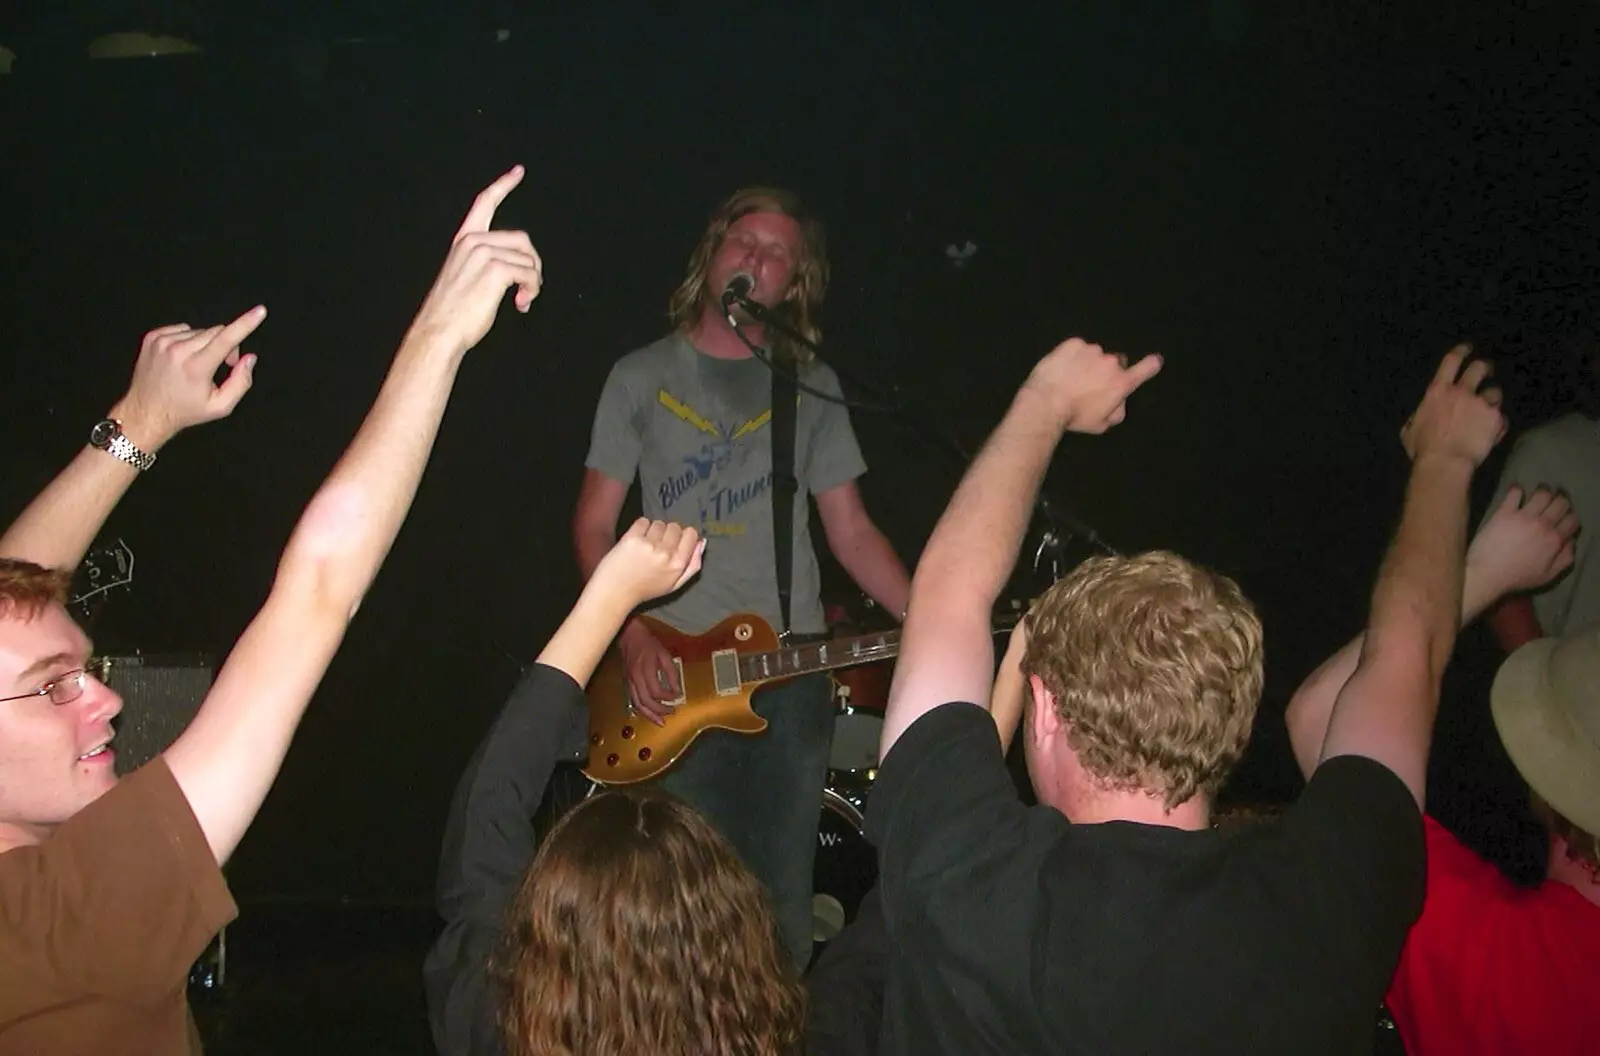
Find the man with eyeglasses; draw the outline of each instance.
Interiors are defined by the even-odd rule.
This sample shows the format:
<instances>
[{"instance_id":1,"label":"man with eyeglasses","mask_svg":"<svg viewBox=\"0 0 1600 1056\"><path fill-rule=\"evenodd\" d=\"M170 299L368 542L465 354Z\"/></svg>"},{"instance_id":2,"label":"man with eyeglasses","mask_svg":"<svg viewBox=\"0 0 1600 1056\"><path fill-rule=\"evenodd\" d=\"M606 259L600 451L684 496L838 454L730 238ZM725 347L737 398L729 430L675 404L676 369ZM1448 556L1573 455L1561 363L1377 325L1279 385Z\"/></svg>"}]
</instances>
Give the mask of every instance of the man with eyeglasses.
<instances>
[{"instance_id":1,"label":"man with eyeglasses","mask_svg":"<svg viewBox=\"0 0 1600 1056\"><path fill-rule=\"evenodd\" d=\"M508 288L526 312L542 282L541 265L525 233L488 230L496 209L524 173L517 166L477 197L358 434L301 518L280 561L270 597L232 651L192 724L163 755L118 783L112 767L111 720L121 708L119 696L84 671L92 646L62 606L67 576L128 484L154 462L154 447L184 426L228 414L249 385L253 363L237 346L265 317L258 307L222 329L166 328L147 337L129 398L0 541L0 769L0 1053L195 1053L201 1047L185 1001L185 978L193 961L236 910L219 869L250 825L278 770L296 726L409 509L462 359L487 334ZM210 380L225 363L233 369L220 388Z\"/></svg>"}]
</instances>

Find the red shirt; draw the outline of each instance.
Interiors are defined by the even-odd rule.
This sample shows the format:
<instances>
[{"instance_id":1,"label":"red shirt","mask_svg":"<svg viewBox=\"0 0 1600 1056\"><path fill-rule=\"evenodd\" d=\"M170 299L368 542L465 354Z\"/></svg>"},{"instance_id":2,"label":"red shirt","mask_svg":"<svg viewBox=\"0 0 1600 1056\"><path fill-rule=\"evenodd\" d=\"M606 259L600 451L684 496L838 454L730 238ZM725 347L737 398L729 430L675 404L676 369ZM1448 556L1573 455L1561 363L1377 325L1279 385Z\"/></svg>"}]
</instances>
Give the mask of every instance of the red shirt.
<instances>
[{"instance_id":1,"label":"red shirt","mask_svg":"<svg viewBox=\"0 0 1600 1056\"><path fill-rule=\"evenodd\" d=\"M1462 1056L1534 1053L1546 1056L1600 1052L1600 910L1567 884L1549 881L1534 889L1517 888L1430 817L1425 819L1428 871L1425 908L1408 937L1388 995L1388 1005L1410 1056Z\"/></svg>"}]
</instances>

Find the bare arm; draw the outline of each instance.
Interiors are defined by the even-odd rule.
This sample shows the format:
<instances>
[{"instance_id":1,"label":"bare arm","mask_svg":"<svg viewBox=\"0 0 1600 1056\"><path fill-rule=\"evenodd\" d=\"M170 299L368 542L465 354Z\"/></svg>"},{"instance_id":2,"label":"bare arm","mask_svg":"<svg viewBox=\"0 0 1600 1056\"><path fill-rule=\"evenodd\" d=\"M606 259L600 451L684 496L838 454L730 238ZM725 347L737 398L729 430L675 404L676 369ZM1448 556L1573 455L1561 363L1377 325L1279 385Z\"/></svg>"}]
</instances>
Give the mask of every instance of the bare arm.
<instances>
[{"instance_id":1,"label":"bare arm","mask_svg":"<svg viewBox=\"0 0 1600 1056\"><path fill-rule=\"evenodd\" d=\"M900 619L907 610L910 591L910 575L889 541L876 526L865 508L856 482L851 481L815 495L830 551L853 580L888 613Z\"/></svg>"},{"instance_id":2,"label":"bare arm","mask_svg":"<svg viewBox=\"0 0 1600 1056\"><path fill-rule=\"evenodd\" d=\"M537 662L563 671L581 686L586 684L623 621L641 603L679 589L699 571L705 546L695 529L664 522L652 522L640 518L597 565L575 607L540 654Z\"/></svg>"},{"instance_id":3,"label":"bare arm","mask_svg":"<svg viewBox=\"0 0 1600 1056\"><path fill-rule=\"evenodd\" d=\"M196 332L183 323L159 328L145 335L129 390L107 416L118 421L128 439L143 452L154 455L182 428L228 416L252 385L255 356L240 356L239 344L263 322L267 311L258 305L228 325ZM34 500L0 538L0 555L54 568L76 569L121 497L141 473L131 465L97 448L86 446ZM232 368L220 387L212 379L225 362Z\"/></svg>"},{"instance_id":4,"label":"bare arm","mask_svg":"<svg viewBox=\"0 0 1600 1056\"><path fill-rule=\"evenodd\" d=\"M1514 487L1474 537L1466 556L1460 623L1465 627L1508 592L1534 590L1557 577L1572 563L1578 521L1567 500L1540 488L1523 501L1521 490ZM1291 699L1285 716L1296 760L1304 777L1309 777L1320 759L1334 702L1357 668L1365 636L1352 640L1308 677Z\"/></svg>"},{"instance_id":5,"label":"bare arm","mask_svg":"<svg viewBox=\"0 0 1600 1056\"><path fill-rule=\"evenodd\" d=\"M1474 470L1505 431L1496 389L1477 393L1489 370L1482 361L1461 368L1468 350L1459 347L1447 355L1404 435L1413 466L1399 529L1379 572L1366 633L1356 669L1335 699L1320 759L1348 754L1363 755L1387 766L1407 785L1420 807L1424 803L1427 760L1443 672L1452 650L1462 609L1462 585L1469 483Z\"/></svg>"},{"instance_id":6,"label":"bare arm","mask_svg":"<svg viewBox=\"0 0 1600 1056\"><path fill-rule=\"evenodd\" d=\"M541 284L540 264L524 234L487 231L496 206L522 178L519 166L485 191L474 205L433 288L401 346L374 405L348 450L308 505L285 550L269 598L236 645L192 724L164 756L220 862L229 856L252 821L274 779L299 720L396 535L413 499L462 357L488 331L507 287L517 285L517 307L525 311Z\"/></svg>"},{"instance_id":7,"label":"bare arm","mask_svg":"<svg viewBox=\"0 0 1600 1056\"><path fill-rule=\"evenodd\" d=\"M1125 397L1160 369L1160 359L1152 356L1127 370L1100 348L1075 339L1061 345L1038 364L963 479L929 541L913 577L910 604L880 744L880 758L885 759L900 735L925 713L949 701L989 702L994 668L991 617L993 606L1012 568L1049 460L1064 431L1102 432L1123 419Z\"/></svg>"}]
</instances>

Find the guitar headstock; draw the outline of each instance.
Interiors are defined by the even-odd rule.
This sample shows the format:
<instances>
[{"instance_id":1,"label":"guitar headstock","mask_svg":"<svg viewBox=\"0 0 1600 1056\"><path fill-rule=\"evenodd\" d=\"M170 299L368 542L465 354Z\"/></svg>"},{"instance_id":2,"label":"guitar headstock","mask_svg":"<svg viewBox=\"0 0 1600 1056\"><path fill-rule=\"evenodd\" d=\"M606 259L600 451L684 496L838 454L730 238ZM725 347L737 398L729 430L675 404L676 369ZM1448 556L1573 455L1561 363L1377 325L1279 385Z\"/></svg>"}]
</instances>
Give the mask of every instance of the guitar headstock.
<instances>
[{"instance_id":1,"label":"guitar headstock","mask_svg":"<svg viewBox=\"0 0 1600 1056\"><path fill-rule=\"evenodd\" d=\"M80 621L87 622L112 593L133 583L135 559L132 549L120 537L113 543L92 548L74 574L72 595L67 605Z\"/></svg>"}]
</instances>

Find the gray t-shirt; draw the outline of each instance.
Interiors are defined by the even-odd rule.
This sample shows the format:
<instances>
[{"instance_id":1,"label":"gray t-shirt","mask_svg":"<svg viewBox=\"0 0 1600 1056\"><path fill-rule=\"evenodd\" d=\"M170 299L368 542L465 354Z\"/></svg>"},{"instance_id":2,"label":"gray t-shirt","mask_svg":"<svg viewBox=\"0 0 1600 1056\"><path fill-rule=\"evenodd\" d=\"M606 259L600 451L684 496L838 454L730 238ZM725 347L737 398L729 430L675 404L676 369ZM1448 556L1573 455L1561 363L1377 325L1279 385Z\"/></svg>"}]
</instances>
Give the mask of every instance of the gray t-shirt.
<instances>
[{"instance_id":1,"label":"gray t-shirt","mask_svg":"<svg viewBox=\"0 0 1600 1056\"><path fill-rule=\"evenodd\" d=\"M1541 485L1564 490L1583 526L1576 539L1574 566L1550 587L1532 597L1541 628L1548 637L1568 635L1600 626L1600 551L1595 541L1600 532L1600 422L1578 414L1569 414L1528 431L1515 444L1502 473L1491 510L1497 506L1512 485L1519 485L1527 492Z\"/></svg>"},{"instance_id":2,"label":"gray t-shirt","mask_svg":"<svg viewBox=\"0 0 1600 1056\"><path fill-rule=\"evenodd\" d=\"M723 360L698 352L684 335L675 333L622 358L611 370L597 408L586 466L624 484L640 477L643 516L694 526L708 538L702 574L690 586L652 611L652 615L686 632L700 633L736 611L754 611L781 631L771 501L771 374L757 359ZM826 629L820 594L820 572L810 536L808 496L851 482L867 469L845 407L801 391L799 396L794 468L800 486L795 497L791 626L798 633L817 633ZM837 397L841 392L836 374L819 362L801 371L801 383Z\"/></svg>"}]
</instances>

